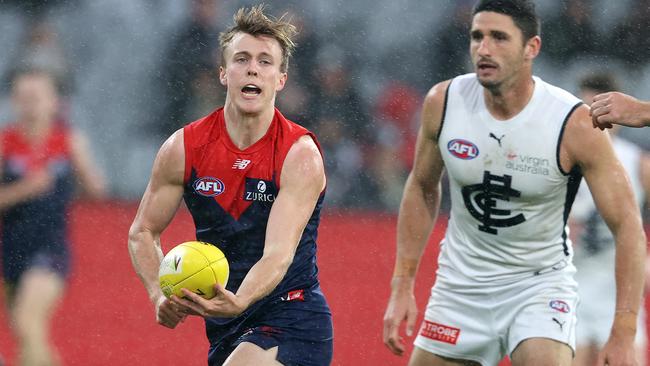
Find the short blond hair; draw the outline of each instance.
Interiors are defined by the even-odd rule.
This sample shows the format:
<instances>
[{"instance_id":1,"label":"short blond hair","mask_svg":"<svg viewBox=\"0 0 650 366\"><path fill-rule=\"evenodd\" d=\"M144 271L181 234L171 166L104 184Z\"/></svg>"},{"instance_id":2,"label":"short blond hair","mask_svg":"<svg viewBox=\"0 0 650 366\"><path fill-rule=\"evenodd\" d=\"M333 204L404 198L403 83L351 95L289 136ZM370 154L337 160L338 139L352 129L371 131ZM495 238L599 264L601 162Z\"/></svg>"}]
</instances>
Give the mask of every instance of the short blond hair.
<instances>
[{"instance_id":1,"label":"short blond hair","mask_svg":"<svg viewBox=\"0 0 650 366\"><path fill-rule=\"evenodd\" d=\"M265 7L264 3L250 8L251 9L241 8L233 15L234 25L225 31L220 33L219 39L220 43L220 59L222 68L226 66L225 57L225 49L231 42L236 33L242 32L255 36L265 35L275 39L279 42L282 52L282 58L280 68L281 72L287 72L290 56L295 48L295 44L293 38L297 33L296 27L289 22L287 12L278 18L264 14Z\"/></svg>"}]
</instances>

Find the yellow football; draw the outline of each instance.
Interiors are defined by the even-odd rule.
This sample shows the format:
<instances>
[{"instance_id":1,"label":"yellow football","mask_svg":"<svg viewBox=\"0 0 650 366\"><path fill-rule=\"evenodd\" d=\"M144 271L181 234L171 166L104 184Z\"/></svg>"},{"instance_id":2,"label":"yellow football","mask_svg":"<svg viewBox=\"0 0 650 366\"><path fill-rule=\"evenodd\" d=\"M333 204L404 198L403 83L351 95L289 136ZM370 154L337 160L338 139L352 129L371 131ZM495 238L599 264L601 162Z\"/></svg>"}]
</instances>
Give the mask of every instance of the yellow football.
<instances>
[{"instance_id":1,"label":"yellow football","mask_svg":"<svg viewBox=\"0 0 650 366\"><path fill-rule=\"evenodd\" d=\"M159 268L159 278L160 286L165 296L169 298L172 294L183 298L182 287L207 299L215 296L214 286L217 282L223 286L227 284L229 273L229 264L223 252L212 244L196 241L190 241L179 244L168 252L163 259Z\"/></svg>"}]
</instances>

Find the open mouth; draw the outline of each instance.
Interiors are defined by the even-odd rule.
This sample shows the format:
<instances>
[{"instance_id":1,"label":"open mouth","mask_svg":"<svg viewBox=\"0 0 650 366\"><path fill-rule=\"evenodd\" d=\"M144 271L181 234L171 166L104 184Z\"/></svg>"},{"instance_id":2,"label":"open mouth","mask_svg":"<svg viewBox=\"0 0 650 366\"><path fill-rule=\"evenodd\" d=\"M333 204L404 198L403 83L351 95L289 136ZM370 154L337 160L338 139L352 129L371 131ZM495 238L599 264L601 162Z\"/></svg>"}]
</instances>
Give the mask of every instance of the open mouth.
<instances>
[{"instance_id":1,"label":"open mouth","mask_svg":"<svg viewBox=\"0 0 650 366\"><path fill-rule=\"evenodd\" d=\"M241 89L242 93L246 94L247 95L257 95L261 94L262 90L257 86L253 84L248 84Z\"/></svg>"},{"instance_id":2,"label":"open mouth","mask_svg":"<svg viewBox=\"0 0 650 366\"><path fill-rule=\"evenodd\" d=\"M486 62L480 62L477 64L477 68L480 70L487 70L496 69L497 67L497 65L492 63Z\"/></svg>"}]
</instances>

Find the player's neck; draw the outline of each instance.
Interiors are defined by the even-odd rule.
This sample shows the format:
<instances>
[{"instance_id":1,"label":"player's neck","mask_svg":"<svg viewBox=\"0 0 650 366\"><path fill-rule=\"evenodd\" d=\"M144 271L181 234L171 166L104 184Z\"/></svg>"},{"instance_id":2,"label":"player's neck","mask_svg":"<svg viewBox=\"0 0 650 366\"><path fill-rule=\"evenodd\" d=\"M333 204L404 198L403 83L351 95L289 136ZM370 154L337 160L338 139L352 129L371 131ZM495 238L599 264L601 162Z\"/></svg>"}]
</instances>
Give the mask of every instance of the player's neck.
<instances>
[{"instance_id":1,"label":"player's neck","mask_svg":"<svg viewBox=\"0 0 650 366\"><path fill-rule=\"evenodd\" d=\"M30 140L35 141L40 140L49 134L52 126L52 120L49 118L33 118L29 119L23 119L19 122L24 135Z\"/></svg>"},{"instance_id":2,"label":"player's neck","mask_svg":"<svg viewBox=\"0 0 650 366\"><path fill-rule=\"evenodd\" d=\"M243 150L257 142L266 134L274 116L274 107L267 108L262 112L258 114L244 114L234 106L226 103L224 110L224 114L227 133L234 145Z\"/></svg>"},{"instance_id":3,"label":"player's neck","mask_svg":"<svg viewBox=\"0 0 650 366\"><path fill-rule=\"evenodd\" d=\"M498 120L507 120L515 116L523 110L530 101L534 91L535 83L531 76L529 75L518 80L514 80L510 83L504 82L500 87L493 89L484 88L485 103L488 110L493 117Z\"/></svg>"}]
</instances>

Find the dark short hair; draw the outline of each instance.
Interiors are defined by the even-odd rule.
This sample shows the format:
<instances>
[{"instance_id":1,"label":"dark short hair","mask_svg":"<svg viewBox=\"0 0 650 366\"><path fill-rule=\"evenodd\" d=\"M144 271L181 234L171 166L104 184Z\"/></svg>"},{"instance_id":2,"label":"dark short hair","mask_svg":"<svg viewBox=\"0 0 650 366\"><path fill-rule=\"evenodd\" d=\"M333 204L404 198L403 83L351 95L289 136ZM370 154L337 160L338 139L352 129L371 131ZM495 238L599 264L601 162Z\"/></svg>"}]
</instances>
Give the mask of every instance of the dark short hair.
<instances>
[{"instance_id":1,"label":"dark short hair","mask_svg":"<svg viewBox=\"0 0 650 366\"><path fill-rule=\"evenodd\" d=\"M611 73L603 72L594 72L584 76L580 79L579 86L580 90L591 90L597 93L603 93L613 91L619 91L620 89L617 81L615 77Z\"/></svg>"},{"instance_id":2,"label":"dark short hair","mask_svg":"<svg viewBox=\"0 0 650 366\"><path fill-rule=\"evenodd\" d=\"M295 47L293 39L297 32L296 27L291 24L286 13L279 18L276 18L265 14L265 5L261 4L248 8L240 8L234 15L234 25L221 33L219 38L220 42L221 66L226 67L225 56L225 50L232 40L235 35L239 32L246 33L256 37L263 35L272 37L279 42L282 52L282 58L280 68L282 72L287 72L289 60Z\"/></svg>"},{"instance_id":3,"label":"dark short hair","mask_svg":"<svg viewBox=\"0 0 650 366\"><path fill-rule=\"evenodd\" d=\"M472 15L476 15L477 13L487 11L494 12L510 16L515 24L521 31L525 42L535 36L541 35L541 27L539 18L536 13L535 4L528 0L479 0L475 6Z\"/></svg>"}]
</instances>

